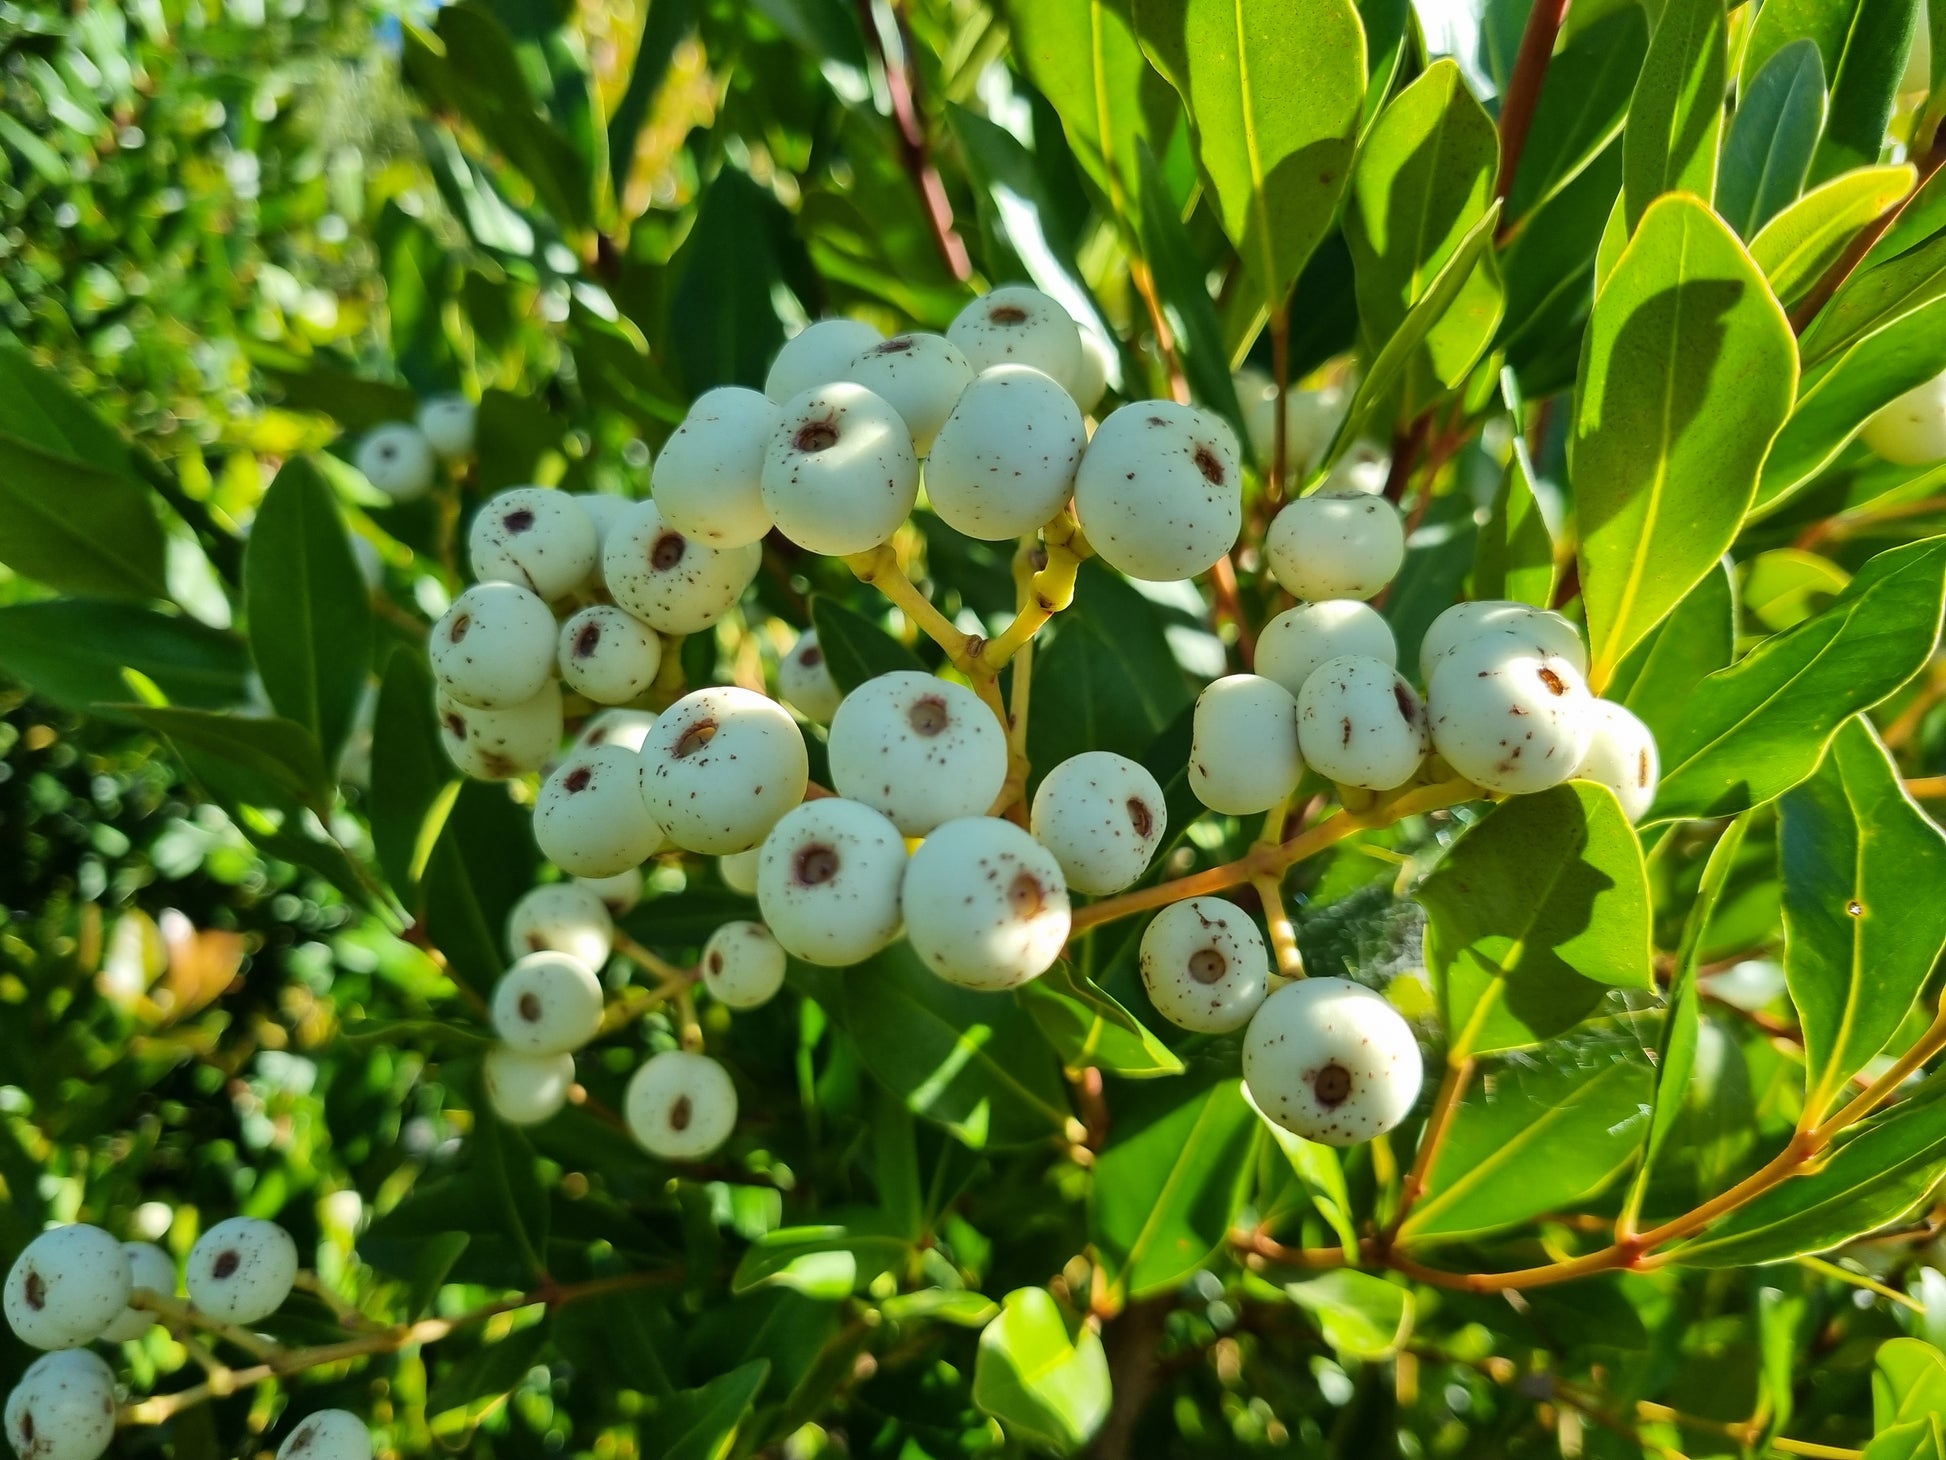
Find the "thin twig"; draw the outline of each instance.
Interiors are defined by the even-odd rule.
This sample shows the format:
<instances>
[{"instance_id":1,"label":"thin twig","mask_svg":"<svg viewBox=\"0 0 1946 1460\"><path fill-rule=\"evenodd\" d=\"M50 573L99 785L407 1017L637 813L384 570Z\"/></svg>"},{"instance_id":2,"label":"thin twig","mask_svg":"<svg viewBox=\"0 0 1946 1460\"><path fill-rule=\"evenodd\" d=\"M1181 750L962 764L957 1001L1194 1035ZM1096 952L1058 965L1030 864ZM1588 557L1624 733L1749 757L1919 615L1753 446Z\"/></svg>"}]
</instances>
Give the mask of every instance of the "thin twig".
<instances>
[{"instance_id":1,"label":"thin twig","mask_svg":"<svg viewBox=\"0 0 1946 1460\"><path fill-rule=\"evenodd\" d=\"M1559 32L1570 8L1570 0L1537 0L1527 19L1509 82L1502 100L1499 123L1501 160L1495 196L1504 203L1510 196ZM1515 221L1510 208L1504 212L1499 232L1503 238Z\"/></svg>"},{"instance_id":2,"label":"thin twig","mask_svg":"<svg viewBox=\"0 0 1946 1460\"><path fill-rule=\"evenodd\" d=\"M872 0L857 0L858 21L882 68L900 142L901 160L920 198L935 245L952 277L965 282L971 275L970 260L964 243L957 233L951 204L934 161L918 100L919 77L913 61L914 47L902 15L895 5L892 12L901 52L899 65L892 60Z\"/></svg>"}]
</instances>

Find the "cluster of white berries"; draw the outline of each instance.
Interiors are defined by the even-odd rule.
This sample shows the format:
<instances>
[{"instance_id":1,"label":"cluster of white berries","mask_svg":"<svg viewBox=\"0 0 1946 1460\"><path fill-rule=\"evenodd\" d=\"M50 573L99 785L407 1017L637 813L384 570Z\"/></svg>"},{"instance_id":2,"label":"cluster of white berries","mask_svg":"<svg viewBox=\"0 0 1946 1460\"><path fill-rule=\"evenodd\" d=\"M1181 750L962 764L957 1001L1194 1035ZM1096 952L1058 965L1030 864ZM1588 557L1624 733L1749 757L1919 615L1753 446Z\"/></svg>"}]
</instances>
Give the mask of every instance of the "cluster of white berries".
<instances>
[{"instance_id":1,"label":"cluster of white berries","mask_svg":"<svg viewBox=\"0 0 1946 1460\"><path fill-rule=\"evenodd\" d=\"M131 1342L142 1338L158 1320L137 1295L173 1300L177 1291L176 1260L151 1242L120 1242L97 1226L74 1224L48 1230L28 1244L6 1276L4 1314L18 1338L47 1352L30 1366L5 1403L4 1431L19 1460L97 1460L113 1440L117 1416L116 1380L112 1368L86 1345ZM193 1308L219 1322L249 1326L281 1308L295 1284L299 1266L297 1246L285 1230L272 1222L240 1217L220 1222L201 1235L190 1251L182 1283ZM345 1411L327 1410L311 1415L294 1430L279 1451L279 1460L372 1460L372 1445L364 1423Z\"/></svg>"},{"instance_id":2,"label":"cluster of white berries","mask_svg":"<svg viewBox=\"0 0 1946 1460\"><path fill-rule=\"evenodd\" d=\"M471 456L475 450L476 408L468 398L457 393L429 397L421 403L415 422L391 422L376 427L360 439L353 458L356 467L378 491L394 501L410 501L426 495L434 483L438 462L458 462Z\"/></svg>"}]
</instances>

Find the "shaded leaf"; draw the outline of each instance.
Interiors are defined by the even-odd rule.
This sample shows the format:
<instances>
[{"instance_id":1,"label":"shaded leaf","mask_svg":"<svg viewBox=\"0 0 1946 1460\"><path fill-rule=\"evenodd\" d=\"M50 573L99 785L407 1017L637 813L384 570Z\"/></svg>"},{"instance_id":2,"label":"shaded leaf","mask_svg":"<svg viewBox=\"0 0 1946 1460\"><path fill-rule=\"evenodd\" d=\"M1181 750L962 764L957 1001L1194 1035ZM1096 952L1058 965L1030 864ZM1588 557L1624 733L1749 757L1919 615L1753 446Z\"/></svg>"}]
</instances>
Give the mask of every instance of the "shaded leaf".
<instances>
[{"instance_id":1,"label":"shaded leaf","mask_svg":"<svg viewBox=\"0 0 1946 1460\"><path fill-rule=\"evenodd\" d=\"M130 690L123 668L136 670L160 688L172 704L204 710L237 705L247 698L249 665L245 645L237 635L209 627L192 619L118 600L61 598L0 606L0 669L24 682L42 697L72 711L91 711L101 703L127 700Z\"/></svg>"},{"instance_id":2,"label":"shaded leaf","mask_svg":"<svg viewBox=\"0 0 1946 1460\"><path fill-rule=\"evenodd\" d=\"M1016 999L1029 1011L1067 1070L1076 1073L1089 1066L1127 1078L1143 1078L1181 1074L1182 1061L1119 1002L1064 960L1016 992Z\"/></svg>"},{"instance_id":3,"label":"shaded leaf","mask_svg":"<svg viewBox=\"0 0 1946 1460\"><path fill-rule=\"evenodd\" d=\"M981 1333L972 1386L972 1400L983 1412L999 1420L1013 1437L1033 1448L1069 1455L1088 1441L1106 1418L1112 1401L1108 1363L1099 1338L1092 1329L1064 1316L1051 1295L1042 1288L1023 1288L1006 1295L1001 1312Z\"/></svg>"},{"instance_id":4,"label":"shaded leaf","mask_svg":"<svg viewBox=\"0 0 1946 1460\"><path fill-rule=\"evenodd\" d=\"M1823 65L1815 43L1801 38L1778 50L1743 88L1724 146L1716 200L1718 212L1745 240L1751 239L1776 215L1800 196L1823 126L1826 100Z\"/></svg>"},{"instance_id":5,"label":"shaded leaf","mask_svg":"<svg viewBox=\"0 0 1946 1460\"><path fill-rule=\"evenodd\" d=\"M1624 198L1628 225L1634 230L1658 196L1671 192L1689 192L1708 202L1714 195L1728 66L1728 26L1724 0L1667 0L1660 12L1631 100L1624 135Z\"/></svg>"},{"instance_id":6,"label":"shaded leaf","mask_svg":"<svg viewBox=\"0 0 1946 1460\"><path fill-rule=\"evenodd\" d=\"M435 684L428 663L418 649L400 645L386 663L374 715L369 813L374 853L391 887L407 905L431 850L428 833L435 837L450 801L449 789L458 778L440 740L434 700Z\"/></svg>"},{"instance_id":7,"label":"shaded leaf","mask_svg":"<svg viewBox=\"0 0 1946 1460\"><path fill-rule=\"evenodd\" d=\"M881 673L927 670L918 656L878 625L833 598L818 596L811 600L811 616L819 647L835 681L845 693Z\"/></svg>"}]
</instances>

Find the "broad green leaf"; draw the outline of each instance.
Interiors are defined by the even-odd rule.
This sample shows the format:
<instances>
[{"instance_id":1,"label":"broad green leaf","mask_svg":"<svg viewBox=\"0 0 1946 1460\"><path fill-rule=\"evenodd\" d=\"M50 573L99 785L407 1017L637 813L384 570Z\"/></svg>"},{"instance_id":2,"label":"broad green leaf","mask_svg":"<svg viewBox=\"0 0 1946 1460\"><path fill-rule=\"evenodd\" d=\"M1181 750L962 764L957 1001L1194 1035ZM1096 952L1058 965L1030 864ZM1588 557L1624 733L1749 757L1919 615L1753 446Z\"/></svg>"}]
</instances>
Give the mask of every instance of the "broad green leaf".
<instances>
[{"instance_id":1,"label":"broad green leaf","mask_svg":"<svg viewBox=\"0 0 1946 1460\"><path fill-rule=\"evenodd\" d=\"M1620 134L1649 43L1648 25L1642 8L1630 4L1576 33L1550 60L1506 211L1522 227L1530 214L1574 181Z\"/></svg>"},{"instance_id":2,"label":"broad green leaf","mask_svg":"<svg viewBox=\"0 0 1946 1460\"><path fill-rule=\"evenodd\" d=\"M253 658L273 708L306 728L321 747L327 766L334 766L349 732L370 673L372 646L372 603L330 489L308 459L294 458L281 468L262 500L245 550L243 579L245 610Z\"/></svg>"},{"instance_id":3,"label":"broad green leaf","mask_svg":"<svg viewBox=\"0 0 1946 1460\"><path fill-rule=\"evenodd\" d=\"M1677 195L1651 205L1594 306L1577 385L1568 459L1579 524L1581 582L1591 641L1590 685L1600 693L1627 654L1709 570L1733 540L1752 498L1768 441L1789 414L1796 378L1794 338L1782 310L1734 235L1696 198Z\"/></svg>"},{"instance_id":4,"label":"broad green leaf","mask_svg":"<svg viewBox=\"0 0 1946 1460\"><path fill-rule=\"evenodd\" d=\"M983 1294L971 1291L937 1288L927 1288L912 1293L897 1295L880 1304L880 1311L892 1322L928 1321L949 1323L957 1327L982 1328L1000 1312L999 1306Z\"/></svg>"},{"instance_id":5,"label":"broad green leaf","mask_svg":"<svg viewBox=\"0 0 1946 1460\"><path fill-rule=\"evenodd\" d=\"M1830 300L1804 330L1800 353L1807 369L1833 358L1865 338L1946 295L1946 217L1939 232L1907 241L1905 250L1880 252L1888 238L1901 231L1896 223L1840 284ZM1946 198L1929 183L1900 217L1916 209L1928 215L1946 214Z\"/></svg>"},{"instance_id":6,"label":"broad green leaf","mask_svg":"<svg viewBox=\"0 0 1946 1460\"><path fill-rule=\"evenodd\" d=\"M369 811L373 849L384 875L403 903L412 905L412 893L432 848L427 835L437 836L439 821L451 803L449 789L458 776L441 743L434 704L435 682L425 658L415 647L397 646L385 666L374 714Z\"/></svg>"},{"instance_id":7,"label":"broad green leaf","mask_svg":"<svg viewBox=\"0 0 1946 1460\"><path fill-rule=\"evenodd\" d=\"M971 1397L980 1410L998 1420L1012 1437L1029 1447L1067 1456L1086 1444L1107 1417L1112 1397L1107 1357L1094 1329L1066 1317L1045 1288L1022 1288L1005 1296L1001 1313L980 1334Z\"/></svg>"},{"instance_id":8,"label":"broad green leaf","mask_svg":"<svg viewBox=\"0 0 1946 1460\"><path fill-rule=\"evenodd\" d=\"M119 705L114 708L166 736L186 755L195 754L240 772L293 803L315 809L324 805L331 784L316 743L307 729L287 719L158 706Z\"/></svg>"},{"instance_id":9,"label":"broad green leaf","mask_svg":"<svg viewBox=\"0 0 1946 1460\"><path fill-rule=\"evenodd\" d=\"M1894 1426L1876 1435L1862 1453L1861 1460L1946 1460L1946 1421L1937 1413L1907 1423Z\"/></svg>"},{"instance_id":10,"label":"broad green leaf","mask_svg":"<svg viewBox=\"0 0 1946 1460\"><path fill-rule=\"evenodd\" d=\"M1664 774L1650 818L1660 820L1729 815L1776 797L1813 773L1832 734L1845 719L1876 704L1902 685L1932 657L1946 592L1946 536L1891 549L1870 560L1830 608L1792 629L1766 639L1739 662L1702 680L1666 726L1657 726Z\"/></svg>"},{"instance_id":11,"label":"broad green leaf","mask_svg":"<svg viewBox=\"0 0 1946 1460\"><path fill-rule=\"evenodd\" d=\"M1608 686L1607 695L1628 707L1656 734L1658 745L1666 750L1686 709L1690 694L1706 677L1732 664L1736 632L1732 580L1726 565L1710 572L1682 599L1668 617L1629 654Z\"/></svg>"},{"instance_id":12,"label":"broad green leaf","mask_svg":"<svg viewBox=\"0 0 1946 1460\"><path fill-rule=\"evenodd\" d=\"M1891 166L1860 168L1835 177L1775 215L1750 242L1750 254L1780 300L1788 305L1805 295L1839 257L1859 231L1910 192L1918 175L1910 163Z\"/></svg>"},{"instance_id":13,"label":"broad green leaf","mask_svg":"<svg viewBox=\"0 0 1946 1460\"><path fill-rule=\"evenodd\" d=\"M658 1401L641 1427L643 1460L726 1460L735 1446L740 1429L751 1416L770 1373L770 1362L757 1358L715 1378L699 1388L684 1390Z\"/></svg>"},{"instance_id":14,"label":"broad green leaf","mask_svg":"<svg viewBox=\"0 0 1946 1460\"><path fill-rule=\"evenodd\" d=\"M1380 1360L1393 1354L1409 1337L1414 1316L1410 1289L1370 1273L1340 1269L1284 1285L1285 1294L1316 1321L1327 1344L1341 1356L1364 1361Z\"/></svg>"},{"instance_id":15,"label":"broad green leaf","mask_svg":"<svg viewBox=\"0 0 1946 1460\"><path fill-rule=\"evenodd\" d=\"M405 1310L408 1321L416 1321L431 1309L454 1266L470 1244L470 1234L460 1231L433 1234L425 1239L411 1277L410 1295Z\"/></svg>"},{"instance_id":16,"label":"broad green leaf","mask_svg":"<svg viewBox=\"0 0 1946 1460\"><path fill-rule=\"evenodd\" d=\"M1208 290L1207 269L1177 211L1155 158L1145 142L1135 148L1142 185L1138 232L1159 298L1175 332L1179 357L1194 398L1205 407L1219 412L1238 429L1240 439L1246 439L1220 322Z\"/></svg>"},{"instance_id":17,"label":"broad green leaf","mask_svg":"<svg viewBox=\"0 0 1946 1460\"><path fill-rule=\"evenodd\" d=\"M1349 1190L1338 1148L1307 1140L1265 1117L1245 1085L1243 1095L1282 1153L1321 1215L1347 1250L1357 1248L1358 1237Z\"/></svg>"},{"instance_id":18,"label":"broad green leaf","mask_svg":"<svg viewBox=\"0 0 1946 1460\"><path fill-rule=\"evenodd\" d=\"M539 1173L533 1148L521 1130L501 1120L482 1090L475 1101L476 1120L469 1145L479 1175L478 1186L488 1194L492 1206L479 1214L483 1220L503 1233L529 1270L530 1278L543 1277L551 1218L551 1196Z\"/></svg>"},{"instance_id":19,"label":"broad green leaf","mask_svg":"<svg viewBox=\"0 0 1946 1460\"><path fill-rule=\"evenodd\" d=\"M1694 1240L1673 1250L1673 1261L1707 1267L1747 1267L1827 1251L1894 1222L1923 1200L1946 1171L1946 1102L1935 1095L1899 1106L1859 1128L1813 1171L1765 1191Z\"/></svg>"},{"instance_id":20,"label":"broad green leaf","mask_svg":"<svg viewBox=\"0 0 1946 1460\"><path fill-rule=\"evenodd\" d=\"M1815 43L1801 38L1776 52L1743 90L1724 145L1715 203L1720 214L1745 240L1751 239L1779 212L1799 197L1823 127L1826 100L1823 66Z\"/></svg>"},{"instance_id":21,"label":"broad green leaf","mask_svg":"<svg viewBox=\"0 0 1946 1460\"><path fill-rule=\"evenodd\" d=\"M1189 111L1202 166L1212 185L1218 219L1242 260L1253 291L1265 310L1279 306L1328 229L1350 171L1366 85L1365 39L1351 0L1136 0L1135 19L1143 49L1181 95Z\"/></svg>"},{"instance_id":22,"label":"broad green leaf","mask_svg":"<svg viewBox=\"0 0 1946 1460\"><path fill-rule=\"evenodd\" d=\"M467 1356L443 1368L425 1399L426 1413L431 1417L488 1403L480 1411L497 1403L518 1386L541 1359L549 1344L550 1326L546 1318L485 1343Z\"/></svg>"},{"instance_id":23,"label":"broad green leaf","mask_svg":"<svg viewBox=\"0 0 1946 1460\"><path fill-rule=\"evenodd\" d=\"M1649 892L1640 844L1612 792L1592 783L1572 782L1539 794L1508 799L1464 834L1421 885L1417 895L1428 915L1425 958L1441 996L1449 1060L1522 1047L1563 1033L1591 1012L1608 987L1652 988Z\"/></svg>"},{"instance_id":24,"label":"broad green leaf","mask_svg":"<svg viewBox=\"0 0 1946 1460\"><path fill-rule=\"evenodd\" d=\"M421 879L424 929L430 942L443 953L452 978L479 993L487 993L506 965L504 923L514 903L532 886L538 855L533 843L530 814L497 783L463 781L426 860Z\"/></svg>"},{"instance_id":25,"label":"broad green leaf","mask_svg":"<svg viewBox=\"0 0 1946 1460\"><path fill-rule=\"evenodd\" d=\"M1880 1431L1934 1414L1946 1414L1946 1354L1921 1339L1904 1337L1889 1339L1879 1347L1873 1361L1874 1428Z\"/></svg>"},{"instance_id":26,"label":"broad green leaf","mask_svg":"<svg viewBox=\"0 0 1946 1460\"><path fill-rule=\"evenodd\" d=\"M781 1228L767 1233L745 1252L731 1280L732 1291L739 1294L765 1286L787 1287L811 1297L837 1300L865 1290L882 1275L902 1276L914 1251L909 1240L898 1234L861 1231L856 1224Z\"/></svg>"},{"instance_id":27,"label":"broad green leaf","mask_svg":"<svg viewBox=\"0 0 1946 1460\"><path fill-rule=\"evenodd\" d=\"M1778 548L1759 554L1745 565L1740 596L1746 615L1772 633L1795 626L1827 606L1848 585L1850 575L1826 558L1797 548Z\"/></svg>"},{"instance_id":28,"label":"broad green leaf","mask_svg":"<svg viewBox=\"0 0 1946 1460\"><path fill-rule=\"evenodd\" d=\"M72 711L93 711L98 704L126 700L131 692L123 669L135 670L159 687L173 705L207 709L238 705L247 698L249 665L245 644L236 634L211 628L195 620L119 600L61 598L0 606L0 669L31 687L39 696Z\"/></svg>"},{"instance_id":29,"label":"broad green leaf","mask_svg":"<svg viewBox=\"0 0 1946 1460\"><path fill-rule=\"evenodd\" d=\"M1624 198L1630 230L1637 228L1657 196L1671 192L1687 192L1707 201L1714 195L1728 66L1728 26L1724 0L1667 0L1660 11L1631 101L1624 133Z\"/></svg>"},{"instance_id":30,"label":"broad green leaf","mask_svg":"<svg viewBox=\"0 0 1946 1460\"><path fill-rule=\"evenodd\" d=\"M1415 32L1411 0L1359 0L1358 11L1366 42L1368 78L1361 120L1361 135L1369 130L1380 109L1389 97L1407 59L1409 44Z\"/></svg>"},{"instance_id":31,"label":"broad green leaf","mask_svg":"<svg viewBox=\"0 0 1946 1460\"><path fill-rule=\"evenodd\" d=\"M787 274L796 268L790 218L772 194L736 166L725 163L704 189L692 228L674 264L679 271L669 302L669 337L682 378L693 394L724 383L760 387L772 357L785 341L786 329L778 310Z\"/></svg>"},{"instance_id":32,"label":"broad green leaf","mask_svg":"<svg viewBox=\"0 0 1946 1460\"><path fill-rule=\"evenodd\" d=\"M1520 399L1512 370L1502 372L1502 388L1515 422L1511 453L1486 523L1482 526L1475 553L1471 596L1481 599L1507 599L1549 607L1557 578L1554 541L1535 494L1535 475L1525 436L1519 429Z\"/></svg>"},{"instance_id":33,"label":"broad green leaf","mask_svg":"<svg viewBox=\"0 0 1946 1460\"><path fill-rule=\"evenodd\" d=\"M819 596L811 600L811 618L824 659L840 689L847 692L879 674L898 671L924 671L926 666L915 654L879 626L835 599Z\"/></svg>"},{"instance_id":34,"label":"broad green leaf","mask_svg":"<svg viewBox=\"0 0 1946 1460\"><path fill-rule=\"evenodd\" d=\"M1243 1098L1239 1079L1224 1079L1188 1096L1175 1081L1118 1098L1110 1140L1100 1153L1090 1191L1090 1233L1119 1292L1133 1300L1174 1289L1223 1244L1246 1191L1252 1164L1248 1157L1258 1128L1255 1114Z\"/></svg>"},{"instance_id":35,"label":"broad green leaf","mask_svg":"<svg viewBox=\"0 0 1946 1460\"><path fill-rule=\"evenodd\" d=\"M1076 1073L1090 1066L1127 1078L1145 1078L1181 1074L1183 1062L1127 1009L1064 960L1016 991L1016 999L1032 1016L1068 1071Z\"/></svg>"},{"instance_id":36,"label":"broad green leaf","mask_svg":"<svg viewBox=\"0 0 1946 1460\"><path fill-rule=\"evenodd\" d=\"M1537 400L1570 387L1581 355L1581 341L1596 292L1596 258L1610 214L1618 216L1622 158L1619 140L1613 140L1586 168L1518 226L1499 255L1507 294L1500 336L1494 344L1518 376L1524 395Z\"/></svg>"},{"instance_id":37,"label":"broad green leaf","mask_svg":"<svg viewBox=\"0 0 1946 1460\"><path fill-rule=\"evenodd\" d=\"M1626 217L1626 198L1619 193L1615 198L1599 240L1595 260L1595 293L1596 299L1606 287L1621 259L1629 241L1630 233Z\"/></svg>"},{"instance_id":38,"label":"broad green leaf","mask_svg":"<svg viewBox=\"0 0 1946 1460\"><path fill-rule=\"evenodd\" d=\"M1837 730L1818 772L1784 795L1780 805L1779 862L1782 882L1786 973L1804 1037L1807 1073L1806 1117L1821 1118L1841 1096L1851 1078L1886 1046L1911 1008L1946 941L1946 900L1938 896L1940 871L1946 868L1946 836L1905 793L1897 767L1866 720L1856 716Z\"/></svg>"},{"instance_id":39,"label":"broad green leaf","mask_svg":"<svg viewBox=\"0 0 1946 1460\"><path fill-rule=\"evenodd\" d=\"M1848 169L1877 163L1885 145L1909 46L1916 29L1920 0L1857 0L1842 52L1834 66L1827 60L1831 96L1824 136L1813 164L1812 181L1823 181Z\"/></svg>"},{"instance_id":40,"label":"broad green leaf","mask_svg":"<svg viewBox=\"0 0 1946 1460\"><path fill-rule=\"evenodd\" d=\"M1139 759L1154 740L1194 699L1194 691L1170 648L1163 610L1120 577L1092 561L1083 565L1077 579L1075 611L1063 617L1054 636L1036 658L1034 689L1039 698L1029 724L1028 748L1032 764L1046 769L1084 750L1106 749Z\"/></svg>"}]
</instances>

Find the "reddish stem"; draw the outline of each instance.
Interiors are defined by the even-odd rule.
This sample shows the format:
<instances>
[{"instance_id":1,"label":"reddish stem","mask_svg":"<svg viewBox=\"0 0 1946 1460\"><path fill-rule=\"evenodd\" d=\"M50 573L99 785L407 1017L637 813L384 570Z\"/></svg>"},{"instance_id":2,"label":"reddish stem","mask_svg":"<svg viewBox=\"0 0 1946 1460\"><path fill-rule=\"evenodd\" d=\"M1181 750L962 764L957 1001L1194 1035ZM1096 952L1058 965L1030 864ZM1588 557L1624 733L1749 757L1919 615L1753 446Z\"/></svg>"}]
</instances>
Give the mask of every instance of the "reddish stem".
<instances>
[{"instance_id":1,"label":"reddish stem","mask_svg":"<svg viewBox=\"0 0 1946 1460\"><path fill-rule=\"evenodd\" d=\"M873 0L856 0L861 28L881 63L899 136L902 161L920 196L938 250L951 274L962 282L971 276L970 260L963 241L956 232L952 208L931 153L918 102L918 75L912 62L913 46L908 28L896 7L892 10L902 53L902 64L894 65L877 21Z\"/></svg>"},{"instance_id":2,"label":"reddish stem","mask_svg":"<svg viewBox=\"0 0 1946 1460\"><path fill-rule=\"evenodd\" d=\"M1536 0L1527 21L1500 111L1501 164L1495 194L1503 203L1510 195L1556 41L1572 0ZM1500 232L1503 239L1514 221L1509 214L1503 216Z\"/></svg>"}]
</instances>

